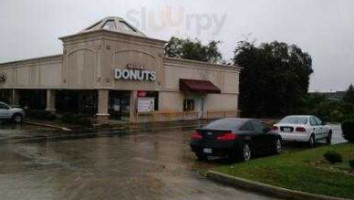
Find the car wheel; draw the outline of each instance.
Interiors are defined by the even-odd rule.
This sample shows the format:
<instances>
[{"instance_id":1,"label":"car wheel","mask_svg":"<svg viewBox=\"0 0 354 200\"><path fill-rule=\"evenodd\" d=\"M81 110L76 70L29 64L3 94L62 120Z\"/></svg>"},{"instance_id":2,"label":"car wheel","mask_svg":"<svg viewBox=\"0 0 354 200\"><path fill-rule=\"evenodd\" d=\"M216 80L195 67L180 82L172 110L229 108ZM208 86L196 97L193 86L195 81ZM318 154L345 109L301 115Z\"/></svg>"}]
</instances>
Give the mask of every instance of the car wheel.
<instances>
[{"instance_id":1,"label":"car wheel","mask_svg":"<svg viewBox=\"0 0 354 200\"><path fill-rule=\"evenodd\" d=\"M208 158L208 156L202 153L196 153L196 155L198 159L198 160L202 161L206 161Z\"/></svg>"},{"instance_id":2,"label":"car wheel","mask_svg":"<svg viewBox=\"0 0 354 200\"><path fill-rule=\"evenodd\" d=\"M275 154L280 154L282 150L282 144L281 139L277 138L279 139L276 139L274 149Z\"/></svg>"},{"instance_id":3,"label":"car wheel","mask_svg":"<svg viewBox=\"0 0 354 200\"><path fill-rule=\"evenodd\" d=\"M22 115L20 114L15 114L12 118L13 122L18 123L16 124L22 123L23 119Z\"/></svg>"},{"instance_id":4,"label":"car wheel","mask_svg":"<svg viewBox=\"0 0 354 200\"><path fill-rule=\"evenodd\" d=\"M241 154L241 157L242 161L249 161L251 158L251 154L252 154L250 145L248 144L250 143L245 143L243 146Z\"/></svg>"},{"instance_id":5,"label":"car wheel","mask_svg":"<svg viewBox=\"0 0 354 200\"><path fill-rule=\"evenodd\" d=\"M308 143L310 147L314 147L316 142L315 140L315 136L313 135L311 135L311 136Z\"/></svg>"},{"instance_id":6,"label":"car wheel","mask_svg":"<svg viewBox=\"0 0 354 200\"><path fill-rule=\"evenodd\" d=\"M329 131L328 137L326 139L326 144L330 145L331 143L332 135L332 131Z\"/></svg>"}]
</instances>

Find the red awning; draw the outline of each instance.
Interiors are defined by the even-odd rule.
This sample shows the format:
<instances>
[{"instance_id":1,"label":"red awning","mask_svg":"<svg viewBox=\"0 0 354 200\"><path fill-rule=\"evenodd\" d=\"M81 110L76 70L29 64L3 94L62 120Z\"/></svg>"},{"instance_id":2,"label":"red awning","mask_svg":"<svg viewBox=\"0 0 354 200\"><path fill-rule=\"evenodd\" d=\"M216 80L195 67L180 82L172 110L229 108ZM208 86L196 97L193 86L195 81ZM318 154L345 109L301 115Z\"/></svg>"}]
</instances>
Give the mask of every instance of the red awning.
<instances>
[{"instance_id":1,"label":"red awning","mask_svg":"<svg viewBox=\"0 0 354 200\"><path fill-rule=\"evenodd\" d=\"M211 82L207 80L200 80L184 79L180 79L180 91L186 92L205 93L221 93L221 90L217 87Z\"/></svg>"}]
</instances>

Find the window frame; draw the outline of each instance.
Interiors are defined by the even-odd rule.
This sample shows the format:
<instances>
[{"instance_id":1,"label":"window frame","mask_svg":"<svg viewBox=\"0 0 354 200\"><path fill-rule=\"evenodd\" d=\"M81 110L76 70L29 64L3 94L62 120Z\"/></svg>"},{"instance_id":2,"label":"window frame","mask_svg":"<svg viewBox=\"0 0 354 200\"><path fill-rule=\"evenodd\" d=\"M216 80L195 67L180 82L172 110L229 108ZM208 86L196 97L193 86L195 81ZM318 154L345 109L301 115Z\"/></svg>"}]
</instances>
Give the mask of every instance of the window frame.
<instances>
[{"instance_id":1,"label":"window frame","mask_svg":"<svg viewBox=\"0 0 354 200\"><path fill-rule=\"evenodd\" d=\"M249 121L247 122L241 126L239 130L242 131L252 132L256 131L251 121ZM252 129L245 129L245 127L249 124L250 127L248 127Z\"/></svg>"},{"instance_id":2,"label":"window frame","mask_svg":"<svg viewBox=\"0 0 354 200\"><path fill-rule=\"evenodd\" d=\"M183 104L183 111L194 111L195 109L195 100L193 99L184 99Z\"/></svg>"},{"instance_id":3,"label":"window frame","mask_svg":"<svg viewBox=\"0 0 354 200\"><path fill-rule=\"evenodd\" d=\"M314 118L318 125L323 125L323 121L317 117L315 115Z\"/></svg>"},{"instance_id":4,"label":"window frame","mask_svg":"<svg viewBox=\"0 0 354 200\"><path fill-rule=\"evenodd\" d=\"M119 21L120 25L124 30L124 31L129 32L135 33L138 31L136 29L126 22L124 21Z\"/></svg>"},{"instance_id":5,"label":"window frame","mask_svg":"<svg viewBox=\"0 0 354 200\"><path fill-rule=\"evenodd\" d=\"M318 125L317 122L313 116L312 115L309 119L309 124L312 126L317 126ZM310 122L312 121L316 122L313 124Z\"/></svg>"},{"instance_id":6,"label":"window frame","mask_svg":"<svg viewBox=\"0 0 354 200\"><path fill-rule=\"evenodd\" d=\"M258 132L259 134L263 134L266 127L266 126L263 122L255 120L252 120L251 122L255 132ZM261 129L257 130L256 126L259 126L260 128Z\"/></svg>"},{"instance_id":7,"label":"window frame","mask_svg":"<svg viewBox=\"0 0 354 200\"><path fill-rule=\"evenodd\" d=\"M102 26L101 28L105 30L110 30L111 31L117 29L117 27L114 20L107 20ZM109 26L108 25L108 24L112 23L113 25L113 27ZM107 25L107 28L106 26Z\"/></svg>"}]
</instances>

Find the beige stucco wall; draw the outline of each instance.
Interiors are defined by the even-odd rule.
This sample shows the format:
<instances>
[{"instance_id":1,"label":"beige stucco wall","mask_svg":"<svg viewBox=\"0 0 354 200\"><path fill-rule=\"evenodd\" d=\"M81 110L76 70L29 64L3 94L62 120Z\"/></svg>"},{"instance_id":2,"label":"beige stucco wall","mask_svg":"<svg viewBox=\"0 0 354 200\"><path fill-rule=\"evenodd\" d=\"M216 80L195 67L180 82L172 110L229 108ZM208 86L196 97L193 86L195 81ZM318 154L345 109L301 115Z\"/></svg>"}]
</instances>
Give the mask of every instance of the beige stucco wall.
<instances>
[{"instance_id":1,"label":"beige stucco wall","mask_svg":"<svg viewBox=\"0 0 354 200\"><path fill-rule=\"evenodd\" d=\"M97 68L97 52L93 50L89 49L75 49L74 51L65 56L65 64L63 70L63 85L68 88L91 89L95 87L96 79L95 72Z\"/></svg>"},{"instance_id":2,"label":"beige stucco wall","mask_svg":"<svg viewBox=\"0 0 354 200\"><path fill-rule=\"evenodd\" d=\"M168 91L179 91L179 78L190 79L209 80L221 89L222 93L238 94L238 80L239 70L231 67L179 59L165 58L163 55L163 41L151 39L106 32L95 32L86 34L67 37L62 39L64 43L63 55L53 56L2 64L0 64L0 73L3 72L8 76L6 82L1 84L0 87L5 88L19 88L23 87L34 88L56 88L79 89L110 89L133 90ZM125 69L127 63L145 66L145 70L155 71L157 74L157 81L114 80L114 69L118 68Z\"/></svg>"},{"instance_id":3,"label":"beige stucco wall","mask_svg":"<svg viewBox=\"0 0 354 200\"><path fill-rule=\"evenodd\" d=\"M6 74L6 81L1 83L0 84L0 88L55 88L60 88L61 86L62 55L54 56L40 58L8 63L0 64L0 74Z\"/></svg>"},{"instance_id":4,"label":"beige stucco wall","mask_svg":"<svg viewBox=\"0 0 354 200\"><path fill-rule=\"evenodd\" d=\"M221 65L211 64L200 62L178 59L166 58L165 61L165 84L162 90L173 91L179 91L179 79L184 79L209 80L221 90L221 93L238 94L239 90L238 86L240 69L240 68Z\"/></svg>"},{"instance_id":5,"label":"beige stucco wall","mask_svg":"<svg viewBox=\"0 0 354 200\"><path fill-rule=\"evenodd\" d=\"M111 49L108 53L109 59L106 60L105 69L106 74L102 75L103 78L108 78L112 79L114 70L117 69L126 69L126 64L134 64L138 66L143 66L146 68L143 70L154 71L157 73L157 79L154 81L148 81L126 80L113 80L110 87L115 88L120 88L124 90L141 90L141 89L153 91L158 90L161 88L163 81L164 74L162 53L162 46L152 46L145 43L134 43L132 44L126 41L119 41L107 39L105 41L105 45L109 45Z\"/></svg>"},{"instance_id":6,"label":"beige stucco wall","mask_svg":"<svg viewBox=\"0 0 354 200\"><path fill-rule=\"evenodd\" d=\"M159 94L159 110L163 110L168 111L166 110L175 111L182 111L183 109L183 104L184 96L182 93L176 92L164 92L160 91Z\"/></svg>"},{"instance_id":7,"label":"beige stucco wall","mask_svg":"<svg viewBox=\"0 0 354 200\"><path fill-rule=\"evenodd\" d=\"M202 98L203 101L203 112L211 111L236 110L238 109L239 79L240 70L238 67L234 67L210 64L186 60L167 58L165 60L165 84L159 95L159 110L168 110L183 111L183 101L186 99L193 99L197 101ZM221 94L206 94L202 95L194 94L187 94L179 91L179 80L181 79L209 80L221 90ZM200 111L199 105L196 101L195 105L195 111Z\"/></svg>"},{"instance_id":8,"label":"beige stucco wall","mask_svg":"<svg viewBox=\"0 0 354 200\"><path fill-rule=\"evenodd\" d=\"M232 66L211 64L209 63L164 57L163 53L164 41L103 31L95 31L61 38L64 44L63 55L52 56L15 62L0 64L0 73L6 74L7 80L0 84L0 88L57 89L86 89L109 90L123 90L134 91L138 90L155 91L159 91L159 110L183 111L183 102L186 98L199 100L203 98L203 111L206 112L212 110L237 110L239 89L238 85L240 69ZM114 71L116 68L125 69L127 64L133 64L139 66L144 66L146 70L157 72L157 79L153 81L119 80L114 80ZM221 94L206 94L202 95L194 94L185 94L179 90L179 79L185 79L208 80L221 89ZM199 104L195 104L195 110L199 111ZM103 96L106 100L107 95ZM105 106L103 110L107 110Z\"/></svg>"},{"instance_id":9,"label":"beige stucco wall","mask_svg":"<svg viewBox=\"0 0 354 200\"><path fill-rule=\"evenodd\" d=\"M63 88L74 89L94 89L97 82L97 78L96 74L99 67L99 51L102 44L102 40L98 37L92 37L91 39L83 38L79 40L71 42L64 42L63 56L62 75L62 84Z\"/></svg>"},{"instance_id":10,"label":"beige stucco wall","mask_svg":"<svg viewBox=\"0 0 354 200\"><path fill-rule=\"evenodd\" d=\"M134 90L141 90L142 88L146 90L158 90L163 83L162 80L164 72L163 63L163 48L164 42L158 40L103 31L98 31L85 34L66 37L62 39L64 43L63 68L63 78L65 87L69 88L88 89L88 88L101 89ZM114 69L126 69L126 64L134 64L147 67L144 70L157 71L157 81L114 80Z\"/></svg>"},{"instance_id":11,"label":"beige stucco wall","mask_svg":"<svg viewBox=\"0 0 354 200\"><path fill-rule=\"evenodd\" d=\"M238 110L238 95L236 94L208 94L207 98L204 99L204 106L205 110L203 111L216 111L221 110L219 111L228 110Z\"/></svg>"},{"instance_id":12,"label":"beige stucco wall","mask_svg":"<svg viewBox=\"0 0 354 200\"><path fill-rule=\"evenodd\" d=\"M199 99L203 99L204 106L203 111L205 113L208 111L234 111L238 110L238 94L211 94L201 95L185 94L178 92L159 92L159 110L166 111L183 111L183 101L186 99L194 99L195 101ZM195 103L195 111L199 111L199 104Z\"/></svg>"}]
</instances>

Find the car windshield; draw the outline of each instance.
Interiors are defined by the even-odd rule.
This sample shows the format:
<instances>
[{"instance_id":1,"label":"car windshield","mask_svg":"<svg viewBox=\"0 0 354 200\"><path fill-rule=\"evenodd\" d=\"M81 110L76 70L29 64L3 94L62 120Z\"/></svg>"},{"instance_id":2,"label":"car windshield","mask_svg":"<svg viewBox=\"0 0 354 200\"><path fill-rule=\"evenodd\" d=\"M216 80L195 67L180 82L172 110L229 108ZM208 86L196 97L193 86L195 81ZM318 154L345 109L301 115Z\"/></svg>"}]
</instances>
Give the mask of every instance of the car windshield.
<instances>
[{"instance_id":1,"label":"car windshield","mask_svg":"<svg viewBox=\"0 0 354 200\"><path fill-rule=\"evenodd\" d=\"M289 116L284 118L278 123L285 124L307 124L308 121L308 117L298 116Z\"/></svg>"},{"instance_id":2,"label":"car windshield","mask_svg":"<svg viewBox=\"0 0 354 200\"><path fill-rule=\"evenodd\" d=\"M203 128L210 129L235 129L237 128L244 123L244 120L238 119L220 119L222 120L217 120L212 122Z\"/></svg>"},{"instance_id":3,"label":"car windshield","mask_svg":"<svg viewBox=\"0 0 354 200\"><path fill-rule=\"evenodd\" d=\"M8 105L4 103L0 102L0 109L9 109L12 108Z\"/></svg>"}]
</instances>

